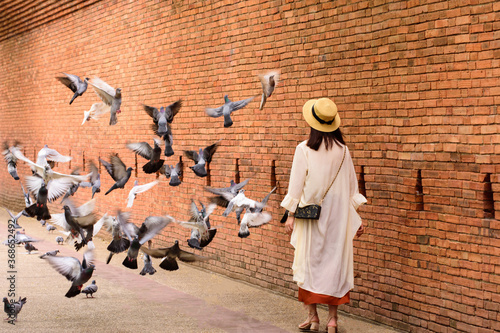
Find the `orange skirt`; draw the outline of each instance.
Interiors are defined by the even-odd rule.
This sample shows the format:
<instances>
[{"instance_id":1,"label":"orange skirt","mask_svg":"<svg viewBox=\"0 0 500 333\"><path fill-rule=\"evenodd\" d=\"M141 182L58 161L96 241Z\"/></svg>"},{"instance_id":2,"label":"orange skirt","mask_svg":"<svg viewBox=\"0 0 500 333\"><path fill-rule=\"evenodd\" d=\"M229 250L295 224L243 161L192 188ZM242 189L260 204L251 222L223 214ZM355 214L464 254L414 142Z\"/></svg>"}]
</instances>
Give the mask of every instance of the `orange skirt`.
<instances>
[{"instance_id":1,"label":"orange skirt","mask_svg":"<svg viewBox=\"0 0 500 333\"><path fill-rule=\"evenodd\" d=\"M333 296L321 294L317 294L313 292L305 290L299 287L298 300L306 305L313 304L318 304L339 305L351 302L350 301L349 292L345 295L343 297L339 298Z\"/></svg>"}]
</instances>

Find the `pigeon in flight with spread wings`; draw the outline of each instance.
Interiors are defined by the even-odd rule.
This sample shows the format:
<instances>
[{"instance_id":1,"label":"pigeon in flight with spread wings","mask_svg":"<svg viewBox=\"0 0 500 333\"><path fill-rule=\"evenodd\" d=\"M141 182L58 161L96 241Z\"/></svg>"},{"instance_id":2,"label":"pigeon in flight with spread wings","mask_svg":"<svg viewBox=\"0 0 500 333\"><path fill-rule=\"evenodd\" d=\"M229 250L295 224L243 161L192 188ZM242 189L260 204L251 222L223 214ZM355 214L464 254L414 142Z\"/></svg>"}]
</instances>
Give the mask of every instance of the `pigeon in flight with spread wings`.
<instances>
[{"instance_id":1,"label":"pigeon in flight with spread wings","mask_svg":"<svg viewBox=\"0 0 500 333\"><path fill-rule=\"evenodd\" d=\"M44 147L38 152L37 156L37 160L36 164L43 166L49 164L52 169L54 165L49 163L49 161L53 162L66 163L68 162L73 158L69 156L65 156L61 154L54 149L49 148L48 145L44 145Z\"/></svg>"},{"instance_id":2,"label":"pigeon in flight with spread wings","mask_svg":"<svg viewBox=\"0 0 500 333\"><path fill-rule=\"evenodd\" d=\"M137 257L140 249L142 245L151 239L164 228L169 224L175 219L168 215L164 216L150 216L146 218L137 232L133 232L130 228L125 227L122 224L122 229L126 235L130 242L130 246L128 250L127 255L122 264L126 267L132 269L137 269ZM122 223L121 219L119 223Z\"/></svg>"},{"instance_id":3,"label":"pigeon in flight with spread wings","mask_svg":"<svg viewBox=\"0 0 500 333\"><path fill-rule=\"evenodd\" d=\"M169 185L172 186L177 186L181 184L181 180L180 177L182 176L183 164L182 160L181 160L176 164L175 168L173 165L164 165L163 168L163 172L168 180L168 178L170 178Z\"/></svg>"},{"instance_id":4,"label":"pigeon in flight with spread wings","mask_svg":"<svg viewBox=\"0 0 500 333\"><path fill-rule=\"evenodd\" d=\"M110 106L110 120L109 125L115 125L117 122L117 113L121 112L122 97L121 88L114 88L99 78L95 76L90 83L93 87L96 93L106 105Z\"/></svg>"},{"instance_id":5,"label":"pigeon in flight with spread wings","mask_svg":"<svg viewBox=\"0 0 500 333\"><path fill-rule=\"evenodd\" d=\"M128 181L131 175L133 169L130 167L127 168L120 158L118 157L118 153L110 156L110 163L107 162L101 159L99 159L115 182L115 184L104 194L107 195L112 191L118 188L122 188L123 189L125 185Z\"/></svg>"},{"instance_id":6,"label":"pigeon in flight with spread wings","mask_svg":"<svg viewBox=\"0 0 500 333\"><path fill-rule=\"evenodd\" d=\"M3 149L2 153L4 156L4 158L7 163L7 169L9 173L15 180L19 180L20 179L17 172L17 160L18 160L12 153L9 146L8 142L4 142L4 151ZM19 144L17 141L14 143L14 147L17 147L19 150Z\"/></svg>"},{"instance_id":7,"label":"pigeon in flight with spread wings","mask_svg":"<svg viewBox=\"0 0 500 333\"><path fill-rule=\"evenodd\" d=\"M89 163L89 167L91 172L90 181L88 182L81 182L80 185L82 187L91 187L92 189L92 200L94 197L95 193L100 193L100 186L101 186L99 170L98 169L94 162L91 160Z\"/></svg>"},{"instance_id":8,"label":"pigeon in flight with spread wings","mask_svg":"<svg viewBox=\"0 0 500 333\"><path fill-rule=\"evenodd\" d=\"M274 91L275 87L279 80L280 72L278 71L272 71L265 74L258 75L261 82L262 86L263 93L262 94L261 101L259 109L262 110L267 100L272 94Z\"/></svg>"},{"instance_id":9,"label":"pigeon in flight with spread wings","mask_svg":"<svg viewBox=\"0 0 500 333\"><path fill-rule=\"evenodd\" d=\"M249 181L249 179L242 182L237 184L232 180L230 182L230 186L226 188L217 188L205 187L205 190L209 192L217 195L218 196L210 198L210 201L216 204L221 207L226 208L231 200L235 197L238 193ZM244 209L239 207L236 212L238 223L240 223L240 216Z\"/></svg>"},{"instance_id":10,"label":"pigeon in flight with spread wings","mask_svg":"<svg viewBox=\"0 0 500 333\"><path fill-rule=\"evenodd\" d=\"M86 121L93 120L98 120L100 116L111 111L111 106L103 102L93 103L89 111L84 111L84 117L81 125L84 125Z\"/></svg>"},{"instance_id":11,"label":"pigeon in flight with spread wings","mask_svg":"<svg viewBox=\"0 0 500 333\"><path fill-rule=\"evenodd\" d=\"M67 257L57 256L45 256L43 259L48 261L51 266L59 273L67 278L72 284L65 296L70 298L80 294L83 284L87 282L92 276L95 266L93 263L95 257L94 253L95 245L90 241L88 245L88 250L84 253L82 263L77 258L66 256Z\"/></svg>"},{"instance_id":12,"label":"pigeon in flight with spread wings","mask_svg":"<svg viewBox=\"0 0 500 333\"><path fill-rule=\"evenodd\" d=\"M17 221L23 214L24 210L20 212L16 215L13 214L9 209L5 208L6 212L7 211L11 218L9 221L10 223L12 220L12 223L15 229L21 229L22 227L18 225Z\"/></svg>"},{"instance_id":13,"label":"pigeon in flight with spread wings","mask_svg":"<svg viewBox=\"0 0 500 333\"><path fill-rule=\"evenodd\" d=\"M142 104L145 112L153 119L153 123L151 127L155 134L161 137L165 142L165 156L171 156L174 154L172 146L173 142L173 137L170 125L173 121L173 119L179 111L182 106L182 100L179 100L173 103L166 107L161 107L159 111L156 107L153 107Z\"/></svg>"},{"instance_id":14,"label":"pigeon in flight with spread wings","mask_svg":"<svg viewBox=\"0 0 500 333\"><path fill-rule=\"evenodd\" d=\"M201 250L209 244L213 239L218 229L210 226L209 217L214 210L218 206L214 203L210 203L207 207L200 202L202 208L200 211L193 199L190 207L191 218L189 222L185 222L179 221L177 223L186 228L192 229L191 236L188 240L188 245L193 248Z\"/></svg>"},{"instance_id":15,"label":"pigeon in flight with spread wings","mask_svg":"<svg viewBox=\"0 0 500 333\"><path fill-rule=\"evenodd\" d=\"M201 147L198 152L192 150L190 151L184 151L185 156L197 163L193 166L188 167L192 169L195 174L200 177L204 177L208 175L207 174L206 165L210 163L213 155L216 151L219 144L221 140L203 149Z\"/></svg>"},{"instance_id":16,"label":"pigeon in flight with spread wings","mask_svg":"<svg viewBox=\"0 0 500 333\"><path fill-rule=\"evenodd\" d=\"M142 193L150 189L159 183L159 181L158 180L148 183L142 185L138 185L138 180L136 180L133 187L130 191L128 195L127 204L127 208L131 208L133 205L134 199L136 198L137 194Z\"/></svg>"},{"instance_id":17,"label":"pigeon in flight with spread wings","mask_svg":"<svg viewBox=\"0 0 500 333\"><path fill-rule=\"evenodd\" d=\"M74 100L78 97L83 95L83 93L87 90L89 78L85 78L82 82L81 78L76 75L64 73L62 73L66 76L62 76L56 77L60 82L70 89L74 94L72 98L69 103L71 105Z\"/></svg>"},{"instance_id":18,"label":"pigeon in flight with spread wings","mask_svg":"<svg viewBox=\"0 0 500 333\"><path fill-rule=\"evenodd\" d=\"M113 238L107 249L110 253L107 260L106 264L108 264L114 255L125 251L129 248L130 242L127 237L123 230L127 228L131 229L127 232L130 234L135 234L139 233L139 228L133 223L129 222L130 218L130 212L122 212L119 210L116 217L111 217L111 219L106 220L104 226L111 234Z\"/></svg>"},{"instance_id":19,"label":"pigeon in flight with spread wings","mask_svg":"<svg viewBox=\"0 0 500 333\"><path fill-rule=\"evenodd\" d=\"M206 108L206 112L208 116L216 118L222 116L224 117L224 127L229 127L233 125L233 122L231 118L231 113L244 107L248 104L255 98L254 96L240 101L233 102L227 97L229 96L225 94L224 99L225 104L217 108Z\"/></svg>"},{"instance_id":20,"label":"pigeon in flight with spread wings","mask_svg":"<svg viewBox=\"0 0 500 333\"><path fill-rule=\"evenodd\" d=\"M140 156L150 161L143 166L143 171L148 174L156 173L163 165L165 161L161 157L161 150L160 146L162 142L154 137L154 149L146 142L131 143L127 143L127 148L133 151Z\"/></svg>"},{"instance_id":21,"label":"pigeon in flight with spread wings","mask_svg":"<svg viewBox=\"0 0 500 333\"><path fill-rule=\"evenodd\" d=\"M177 239L172 247L166 248L161 248L151 249L144 247L141 248L141 251L145 253L154 258L163 258L159 266L161 268L170 271L178 270L179 266L178 267L177 259L178 259L184 262L205 261L209 260L210 258L194 254L180 249Z\"/></svg>"}]
</instances>

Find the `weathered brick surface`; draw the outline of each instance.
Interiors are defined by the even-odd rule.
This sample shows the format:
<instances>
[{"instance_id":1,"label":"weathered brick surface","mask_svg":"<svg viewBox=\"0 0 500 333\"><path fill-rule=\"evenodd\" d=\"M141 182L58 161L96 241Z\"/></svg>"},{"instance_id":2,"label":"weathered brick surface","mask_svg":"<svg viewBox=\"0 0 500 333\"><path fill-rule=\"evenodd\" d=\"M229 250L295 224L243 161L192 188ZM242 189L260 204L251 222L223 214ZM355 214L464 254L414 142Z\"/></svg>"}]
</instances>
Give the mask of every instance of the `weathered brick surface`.
<instances>
[{"instance_id":1,"label":"weathered brick surface","mask_svg":"<svg viewBox=\"0 0 500 333\"><path fill-rule=\"evenodd\" d=\"M269 202L274 222L253 231L249 239L238 239L235 219L222 217L220 208L214 213L213 224L223 226L205 253L217 259L203 266L292 296L297 290L291 278L292 247L278 222L281 212L278 206L286 191L290 165L296 144L306 138L307 130L300 108L307 99L325 96L334 98L341 112L342 124L359 175L361 170L368 203L360 212L368 227L366 235L355 241L355 269L359 276L347 311L413 332L487 332L500 331L500 224L489 207L500 208L499 149L500 6L494 0L462 1L191 1L32 1L29 7L18 0L2 4L0 43L0 140L20 140L29 159L45 144L73 157L71 168L117 151L127 164L135 168L135 155L124 147L127 141L152 141L149 117L140 109L139 102L161 107L182 97L184 105L173 123L175 155L166 161L173 165L185 149L195 149L223 139L211 165L210 186L224 187L234 178L251 178L247 194L260 199L277 183L278 189ZM206 200L209 194L203 190L208 180L197 178L186 166L183 185L174 189L164 182L138 197L131 212L137 224L149 215L170 214L179 219L186 219L191 198ZM107 117L80 126L84 112L98 99L91 89L69 106L71 92L54 79L61 71L89 77L96 75L123 91L122 111L117 126L109 127ZM263 70L281 68L283 79L263 111L259 111L257 101L234 113L234 126L224 129L221 120L206 117L204 107L221 105L224 93L236 100L260 94L260 84L256 75ZM98 211L112 213L125 206L125 198L135 178L142 184L155 178L138 171L124 190L98 194ZM20 186L3 170L0 174L0 205L20 209L23 204ZM190 232L170 225L156 242L163 245L177 239L184 241ZM89 191L80 190L75 197L81 203L90 198ZM102 167L103 191L113 184ZM18 168L23 176L30 172L22 162ZM70 165L59 165L58 170L69 172ZM60 212L60 203L51 205L53 212ZM424 195L415 195L418 181ZM138 156L138 167L146 162ZM492 184L484 183L488 173Z\"/></svg>"}]
</instances>

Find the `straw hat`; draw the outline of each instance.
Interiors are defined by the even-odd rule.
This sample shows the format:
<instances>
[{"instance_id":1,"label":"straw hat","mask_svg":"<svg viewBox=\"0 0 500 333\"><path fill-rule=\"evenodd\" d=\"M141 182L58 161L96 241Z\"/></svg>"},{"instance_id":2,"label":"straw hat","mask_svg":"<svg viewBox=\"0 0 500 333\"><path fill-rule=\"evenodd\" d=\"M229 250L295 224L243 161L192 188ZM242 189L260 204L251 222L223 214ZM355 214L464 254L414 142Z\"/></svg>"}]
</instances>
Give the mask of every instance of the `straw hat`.
<instances>
[{"instance_id":1,"label":"straw hat","mask_svg":"<svg viewBox=\"0 0 500 333\"><path fill-rule=\"evenodd\" d=\"M339 128L341 121L338 112L336 104L331 100L327 98L320 98L307 101L303 107L303 115L307 123L313 128L319 131L324 132L332 132Z\"/></svg>"}]
</instances>

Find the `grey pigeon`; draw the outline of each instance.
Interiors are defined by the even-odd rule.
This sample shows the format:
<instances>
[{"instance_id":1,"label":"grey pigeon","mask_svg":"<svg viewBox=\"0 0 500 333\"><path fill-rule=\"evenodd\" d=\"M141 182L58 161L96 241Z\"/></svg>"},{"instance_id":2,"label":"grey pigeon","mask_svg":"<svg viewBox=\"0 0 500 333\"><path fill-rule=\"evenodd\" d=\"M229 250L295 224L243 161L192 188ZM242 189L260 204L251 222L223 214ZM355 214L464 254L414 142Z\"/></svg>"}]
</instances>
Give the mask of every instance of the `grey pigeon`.
<instances>
[{"instance_id":1,"label":"grey pigeon","mask_svg":"<svg viewBox=\"0 0 500 333\"><path fill-rule=\"evenodd\" d=\"M74 195L79 188L81 183L77 182L78 183L74 183L65 194L62 199L61 202L62 203L68 198L71 196L75 196ZM71 172L71 175L80 175L79 170L79 168L77 168Z\"/></svg>"},{"instance_id":2,"label":"grey pigeon","mask_svg":"<svg viewBox=\"0 0 500 333\"><path fill-rule=\"evenodd\" d=\"M43 180L36 196L37 202L33 204L25 209L26 213L31 217L36 217L38 221L43 220L47 220L51 218L47 205L48 197L48 191Z\"/></svg>"},{"instance_id":3,"label":"grey pigeon","mask_svg":"<svg viewBox=\"0 0 500 333\"><path fill-rule=\"evenodd\" d=\"M71 90L74 94L72 98L69 103L71 105L74 100L78 97L83 95L83 94L87 89L89 78L86 78L82 81L78 76L71 74L63 73L65 76L56 77L58 80Z\"/></svg>"},{"instance_id":4,"label":"grey pigeon","mask_svg":"<svg viewBox=\"0 0 500 333\"><path fill-rule=\"evenodd\" d=\"M182 176L183 164L182 160L178 163L177 163L175 167L172 165L164 165L163 168L163 172L168 180L168 178L170 178L169 185L172 186L177 186L181 184L181 180L180 177Z\"/></svg>"},{"instance_id":5,"label":"grey pigeon","mask_svg":"<svg viewBox=\"0 0 500 333\"><path fill-rule=\"evenodd\" d=\"M117 122L117 118L116 114L121 112L122 95L120 87L116 89L112 87L108 84L96 76L90 83L92 84L96 93L106 105L110 106L110 120L109 125L115 125Z\"/></svg>"},{"instance_id":6,"label":"grey pigeon","mask_svg":"<svg viewBox=\"0 0 500 333\"><path fill-rule=\"evenodd\" d=\"M24 211L24 210L17 214L18 215L13 215L13 213L9 210L6 208L4 209L7 211L11 218L8 222L13 224L11 225L13 225L15 229L21 229L22 227L17 223L19 218L23 215Z\"/></svg>"},{"instance_id":7,"label":"grey pigeon","mask_svg":"<svg viewBox=\"0 0 500 333\"><path fill-rule=\"evenodd\" d=\"M93 243L89 241L89 249L84 253L82 262L73 257L48 256L44 257L55 270L67 278L72 284L65 296L69 298L78 295L81 291L83 284L87 282L92 276L95 266L92 264L94 259L94 251L95 247Z\"/></svg>"},{"instance_id":8,"label":"grey pigeon","mask_svg":"<svg viewBox=\"0 0 500 333\"><path fill-rule=\"evenodd\" d=\"M173 137L170 125L173 121L174 116L178 113L182 105L182 100L179 100L166 107L161 107L160 110L154 107L143 105L144 110L149 116L153 118L152 128L155 134L161 137L165 142L165 148L164 152L165 156L172 156L174 153L172 146L173 142Z\"/></svg>"},{"instance_id":9,"label":"grey pigeon","mask_svg":"<svg viewBox=\"0 0 500 333\"><path fill-rule=\"evenodd\" d=\"M152 266L152 262L151 258L148 254L144 253L144 257L143 258L144 262L144 266L140 273L140 275L144 275L143 276L147 274L152 275L156 273L156 269Z\"/></svg>"},{"instance_id":10,"label":"grey pigeon","mask_svg":"<svg viewBox=\"0 0 500 333\"><path fill-rule=\"evenodd\" d=\"M58 252L59 253L60 251L58 250L52 250L54 251L49 251L44 254L43 254L39 257L42 258L42 259L46 257L47 256L56 256Z\"/></svg>"},{"instance_id":11,"label":"grey pigeon","mask_svg":"<svg viewBox=\"0 0 500 333\"><path fill-rule=\"evenodd\" d=\"M120 158L118 157L118 153L110 156L110 163L107 162L101 159L99 159L115 182L115 184L104 194L107 195L112 191L119 188L123 189L125 185L128 181L131 175L133 169L130 167L127 168Z\"/></svg>"},{"instance_id":12,"label":"grey pigeon","mask_svg":"<svg viewBox=\"0 0 500 333\"><path fill-rule=\"evenodd\" d=\"M21 310L24 304L26 303L27 299L26 297L23 298L19 297L19 301L15 302L9 302L6 296L3 298L4 306L4 311L8 316L5 320L13 321L17 321L17 317Z\"/></svg>"},{"instance_id":13,"label":"grey pigeon","mask_svg":"<svg viewBox=\"0 0 500 333\"><path fill-rule=\"evenodd\" d=\"M231 200L235 197L238 193L249 181L249 179L237 184L232 180L230 182L230 187L224 188L217 188L205 187L205 190L218 196L213 197L209 200L214 203L221 207L226 208ZM239 207L236 213L238 223L240 223L240 216L244 209Z\"/></svg>"},{"instance_id":14,"label":"grey pigeon","mask_svg":"<svg viewBox=\"0 0 500 333\"><path fill-rule=\"evenodd\" d=\"M209 217L216 207L216 204L212 203L206 207L200 202L202 209L198 209L196 203L192 199L190 208L191 218L189 222L178 222L181 226L192 229L191 236L187 241L189 246L196 249L201 250L209 244L213 239L217 231L217 228L212 228L209 221Z\"/></svg>"},{"instance_id":15,"label":"grey pigeon","mask_svg":"<svg viewBox=\"0 0 500 333\"><path fill-rule=\"evenodd\" d=\"M163 165L165 161L161 157L161 149L160 145L161 141L155 138L154 141L154 147L152 148L147 142L129 143L126 146L140 156L150 161L143 166L143 171L148 174L156 173Z\"/></svg>"},{"instance_id":16,"label":"grey pigeon","mask_svg":"<svg viewBox=\"0 0 500 333\"><path fill-rule=\"evenodd\" d=\"M57 228L51 225L47 225L46 228L48 232L50 232L56 230Z\"/></svg>"},{"instance_id":17,"label":"grey pigeon","mask_svg":"<svg viewBox=\"0 0 500 333\"><path fill-rule=\"evenodd\" d=\"M230 101L227 94L226 96L225 94L224 99L225 104L217 108L206 108L206 112L208 116L216 118L217 117L224 116L224 127L229 127L233 125L233 122L231 118L231 113L244 107L254 99L254 97L252 97L242 100L234 102Z\"/></svg>"},{"instance_id":18,"label":"grey pigeon","mask_svg":"<svg viewBox=\"0 0 500 333\"><path fill-rule=\"evenodd\" d=\"M25 248L28 252L28 254L31 254L32 251L37 251L38 249L32 244L30 243L32 242L26 242L24 248L25 246Z\"/></svg>"},{"instance_id":19,"label":"grey pigeon","mask_svg":"<svg viewBox=\"0 0 500 333\"><path fill-rule=\"evenodd\" d=\"M97 167L92 160L89 162L89 166L91 173L89 182L81 182L80 185L82 187L91 187L92 189L92 198L94 198L95 193L99 193L101 191L100 188L101 184L99 171Z\"/></svg>"},{"instance_id":20,"label":"grey pigeon","mask_svg":"<svg viewBox=\"0 0 500 333\"><path fill-rule=\"evenodd\" d=\"M9 173L15 180L19 180L20 179L17 172L17 158L11 151L9 146L7 142L4 142L4 151L3 149L2 153L4 156L4 158L7 163L7 169ZM13 145L19 149L19 143L17 142Z\"/></svg>"},{"instance_id":21,"label":"grey pigeon","mask_svg":"<svg viewBox=\"0 0 500 333\"><path fill-rule=\"evenodd\" d=\"M56 242L60 245L64 243L64 238L61 236L57 236L56 238Z\"/></svg>"},{"instance_id":22,"label":"grey pigeon","mask_svg":"<svg viewBox=\"0 0 500 333\"><path fill-rule=\"evenodd\" d=\"M136 234L139 232L139 228L133 223L129 222L130 218L130 213L118 211L116 218L112 218L106 221L104 225L108 232L110 232L113 238L113 239L106 249L110 252L106 264L109 264L114 254L117 254L125 251L130 247L130 242L123 230L126 229L130 229L129 234Z\"/></svg>"},{"instance_id":23,"label":"grey pigeon","mask_svg":"<svg viewBox=\"0 0 500 333\"><path fill-rule=\"evenodd\" d=\"M261 101L259 109L262 110L267 100L272 94L274 91L275 87L279 80L279 75L280 75L279 71L272 71L265 74L259 75L259 78L261 82L262 86L263 93L262 94Z\"/></svg>"},{"instance_id":24,"label":"grey pigeon","mask_svg":"<svg viewBox=\"0 0 500 333\"><path fill-rule=\"evenodd\" d=\"M92 283L83 289L82 290L81 292L85 294L86 294L86 298L88 298L89 293L92 299L93 298L93 294L97 292L98 288L94 279L92 282Z\"/></svg>"},{"instance_id":25,"label":"grey pigeon","mask_svg":"<svg viewBox=\"0 0 500 333\"><path fill-rule=\"evenodd\" d=\"M159 266L161 268L170 271L178 270L179 266L178 267L177 259L178 259L184 262L205 261L209 260L210 258L198 255L182 250L179 246L179 242L176 240L173 246L168 248L164 248L150 249L144 247L140 249L143 252L154 258L163 258Z\"/></svg>"},{"instance_id":26,"label":"grey pigeon","mask_svg":"<svg viewBox=\"0 0 500 333\"><path fill-rule=\"evenodd\" d=\"M195 151L184 151L185 156L193 160L196 164L189 168L193 170L196 175L200 177L204 177L207 176L207 170L206 165L210 163L213 155L216 151L219 144L220 140L219 141L203 149L200 148L198 153Z\"/></svg>"},{"instance_id":27,"label":"grey pigeon","mask_svg":"<svg viewBox=\"0 0 500 333\"><path fill-rule=\"evenodd\" d=\"M122 263L126 267L132 269L137 269L137 257L140 249L142 245L151 239L164 228L174 220L171 216L168 215L164 216L150 216L146 218L139 229L137 233L135 233L127 228L122 228L131 243L127 253L127 256Z\"/></svg>"}]
</instances>

